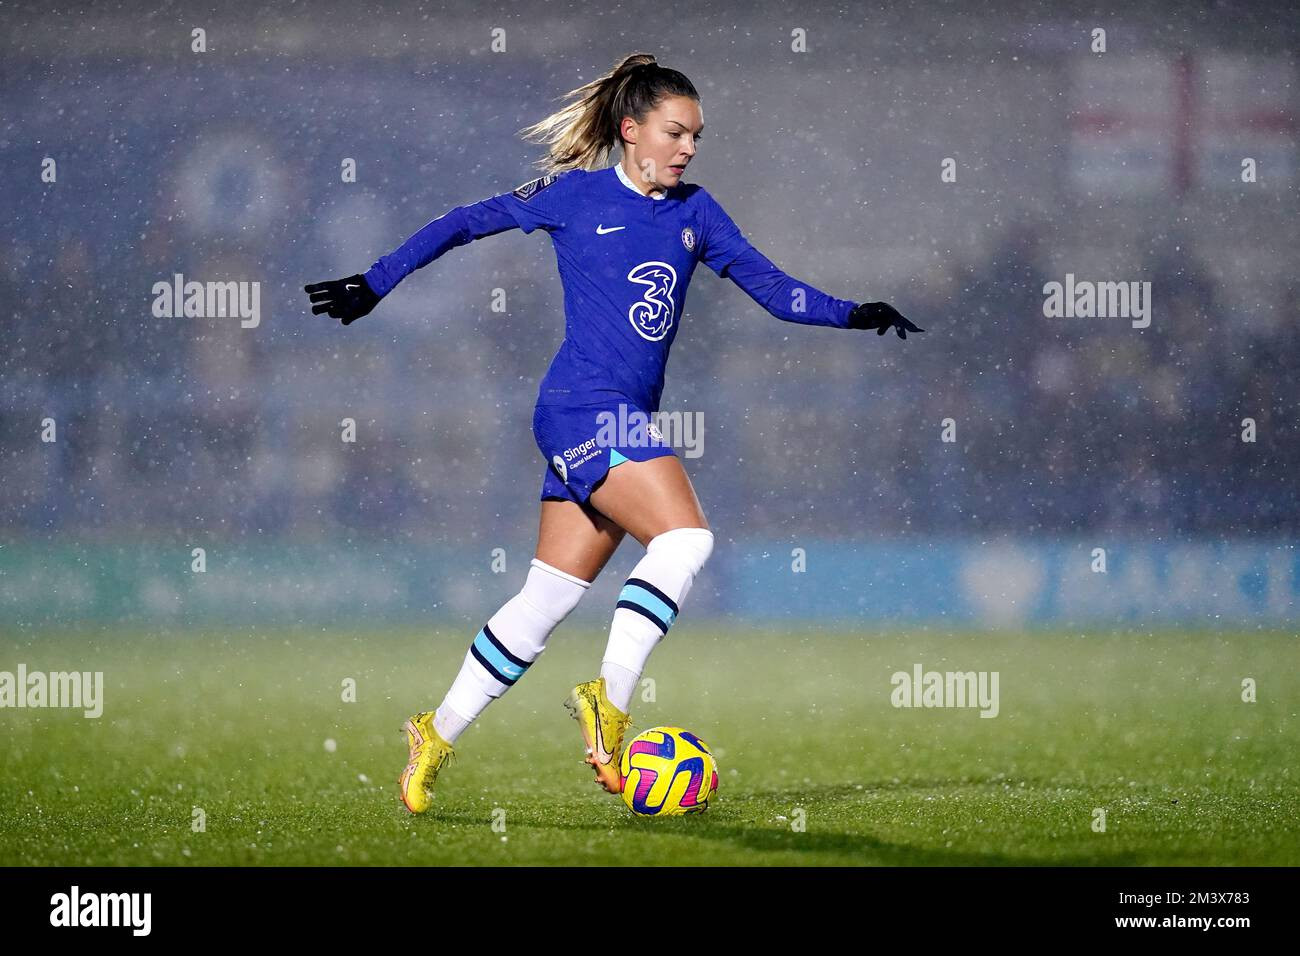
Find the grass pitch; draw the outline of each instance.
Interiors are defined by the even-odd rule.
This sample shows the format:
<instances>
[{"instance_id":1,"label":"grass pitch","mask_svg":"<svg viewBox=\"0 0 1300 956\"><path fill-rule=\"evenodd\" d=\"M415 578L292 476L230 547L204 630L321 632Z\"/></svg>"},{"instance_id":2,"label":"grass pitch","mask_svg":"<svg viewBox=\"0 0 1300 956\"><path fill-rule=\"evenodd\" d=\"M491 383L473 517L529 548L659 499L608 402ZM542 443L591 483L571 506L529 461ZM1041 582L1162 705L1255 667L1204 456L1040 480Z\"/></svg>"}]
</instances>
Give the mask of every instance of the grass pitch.
<instances>
[{"instance_id":1,"label":"grass pitch","mask_svg":"<svg viewBox=\"0 0 1300 956\"><path fill-rule=\"evenodd\" d=\"M412 711L435 706L461 664L473 628L397 632L87 633L0 635L0 669L104 671L106 709L98 720L67 710L0 709L0 865L1300 865L1300 645L1287 633L948 634L820 629L734 629L682 620L650 659L655 701L633 701L634 730L670 723L696 731L718 756L721 784L713 806L702 817L639 819L594 785L577 729L559 703L572 685L597 673L605 633L562 626L530 673L463 735L427 815L412 818L399 803L395 782L407 756L400 724ZM889 675L918 663L928 670L999 671L1000 714L988 720L972 709L895 709ZM1258 702L1242 702L1242 679L1258 681ZM356 703L342 701L344 679L356 680ZM1105 833L1093 830L1097 808L1105 810Z\"/></svg>"}]
</instances>

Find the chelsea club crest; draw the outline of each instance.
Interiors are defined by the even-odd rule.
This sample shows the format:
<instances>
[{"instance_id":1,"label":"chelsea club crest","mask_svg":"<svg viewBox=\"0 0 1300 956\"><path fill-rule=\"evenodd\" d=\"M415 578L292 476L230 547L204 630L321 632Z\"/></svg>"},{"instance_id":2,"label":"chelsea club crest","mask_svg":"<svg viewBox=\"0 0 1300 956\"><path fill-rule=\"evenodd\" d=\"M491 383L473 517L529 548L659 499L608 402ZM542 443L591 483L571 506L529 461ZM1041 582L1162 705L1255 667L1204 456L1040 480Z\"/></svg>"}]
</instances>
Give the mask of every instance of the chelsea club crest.
<instances>
[{"instance_id":1,"label":"chelsea club crest","mask_svg":"<svg viewBox=\"0 0 1300 956\"><path fill-rule=\"evenodd\" d=\"M682 230L681 237L684 246L688 252L693 251L696 243L696 238L695 233L692 227L688 226Z\"/></svg>"}]
</instances>

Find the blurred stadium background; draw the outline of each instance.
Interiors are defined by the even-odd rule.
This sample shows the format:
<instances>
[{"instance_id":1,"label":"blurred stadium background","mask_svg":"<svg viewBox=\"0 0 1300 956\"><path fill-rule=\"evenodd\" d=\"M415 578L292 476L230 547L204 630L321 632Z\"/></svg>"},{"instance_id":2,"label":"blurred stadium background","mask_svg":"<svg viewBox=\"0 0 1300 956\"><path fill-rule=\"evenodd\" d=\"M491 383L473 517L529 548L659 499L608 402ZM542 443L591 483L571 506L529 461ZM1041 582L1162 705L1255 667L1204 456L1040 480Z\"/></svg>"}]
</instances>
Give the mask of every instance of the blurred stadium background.
<instances>
[{"instance_id":1,"label":"blurred stadium background","mask_svg":"<svg viewBox=\"0 0 1300 956\"><path fill-rule=\"evenodd\" d=\"M629 3L497 6L316 4L291 14L250 4L5 9L1 159L6 170L0 293L0 617L12 632L91 622L292 623L438 619L470 635L519 586L535 541L542 462L529 429L536 386L563 334L562 296L548 239L511 232L460 248L407 279L371 317L348 329L309 313L302 284L362 271L432 218L532 179L539 152L516 132L624 54L644 49L695 81L707 128L690 178L708 187L758 248L789 273L841 298L890 300L928 332L906 342L782 323L705 268L696 273L661 408L704 415L703 455L685 461L720 543L683 619L837 618L855 625L1285 624L1295 618L1300 320L1295 21L1284 4L1130 5L1080 19L1049 3L895 4L885 10L762 3L666 6L656 17ZM1122 319L1044 319L1043 283L1079 279L1152 282L1153 323L1141 331ZM262 322L152 317L152 285L174 276L262 283ZM629 543L574 616L598 627L640 550ZM1258 161L1258 183L1240 182L1241 158ZM208 53L189 52L192 28L207 30ZM189 573L194 547L207 549L207 574ZM358 183L339 182L344 157L357 159ZM43 158L58 160L57 185L40 181ZM1106 29L1107 53L1088 51L1093 27ZM338 440L343 417L357 420L357 443ZM957 160L957 183L939 182L943 158ZM791 30L803 28L810 52L791 53ZM1093 548L1107 549L1107 573L1092 572ZM58 441L39 441L44 418L57 421ZM939 440L944 418L956 421L956 443ZM807 572L790 573L795 548L807 553ZM1243 418L1257 422L1257 441L1241 441ZM493 289L505 289L507 312L492 312ZM492 52L493 29L504 29L506 52Z\"/></svg>"}]
</instances>

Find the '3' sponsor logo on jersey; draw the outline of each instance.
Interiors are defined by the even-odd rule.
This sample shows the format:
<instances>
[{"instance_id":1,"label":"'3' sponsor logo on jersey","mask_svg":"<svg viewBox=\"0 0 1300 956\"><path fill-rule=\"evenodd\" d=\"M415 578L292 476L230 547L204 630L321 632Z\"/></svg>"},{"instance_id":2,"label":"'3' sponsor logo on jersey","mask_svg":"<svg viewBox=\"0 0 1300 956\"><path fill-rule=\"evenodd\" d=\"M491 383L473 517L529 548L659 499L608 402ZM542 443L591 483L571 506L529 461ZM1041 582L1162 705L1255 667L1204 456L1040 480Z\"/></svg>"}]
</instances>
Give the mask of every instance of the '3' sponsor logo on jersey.
<instances>
[{"instance_id":1,"label":"'3' sponsor logo on jersey","mask_svg":"<svg viewBox=\"0 0 1300 956\"><path fill-rule=\"evenodd\" d=\"M629 318L636 332L648 341L657 341L664 338L672 326L675 309L673 295L677 279L676 272L670 264L660 261L647 261L632 268L626 277L633 282L645 286L641 299L634 303L629 310Z\"/></svg>"}]
</instances>

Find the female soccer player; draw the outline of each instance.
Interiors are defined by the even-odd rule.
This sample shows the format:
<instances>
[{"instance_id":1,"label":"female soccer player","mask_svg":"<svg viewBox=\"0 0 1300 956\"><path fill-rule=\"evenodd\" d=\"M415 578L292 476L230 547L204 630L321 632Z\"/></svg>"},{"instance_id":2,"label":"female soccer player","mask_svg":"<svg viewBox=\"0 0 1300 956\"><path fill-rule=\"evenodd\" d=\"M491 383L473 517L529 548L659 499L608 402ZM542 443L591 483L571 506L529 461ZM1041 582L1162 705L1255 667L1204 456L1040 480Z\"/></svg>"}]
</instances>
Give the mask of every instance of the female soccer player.
<instances>
[{"instance_id":1,"label":"female soccer player","mask_svg":"<svg viewBox=\"0 0 1300 956\"><path fill-rule=\"evenodd\" d=\"M526 139L548 144L543 176L507 193L454 209L431 222L362 275L305 286L315 314L327 313L346 325L367 314L407 275L460 245L513 228L547 230L554 245L564 292L566 335L539 388L532 430L547 465L543 480L538 545L522 590L492 615L475 637L446 696L436 710L417 713L405 723L410 759L399 779L403 803L414 814L428 809L436 777L453 753L453 743L487 706L515 684L542 652L552 631L574 609L628 532L647 550L620 592L598 678L575 686L565 703L579 724L598 783L614 794L621 790L618 763L635 686L655 645L666 635L715 542L682 463L648 419L658 411L666 364L695 265L702 261L720 276L727 276L770 313L785 321L850 329L896 330L899 338L920 330L885 302L857 303L832 297L786 275L756 250L704 187L681 181L703 128L699 94L683 73L660 66L650 54L633 54L608 74L565 95L571 103L523 132ZM622 145L621 163L604 166L614 144Z\"/></svg>"}]
</instances>

